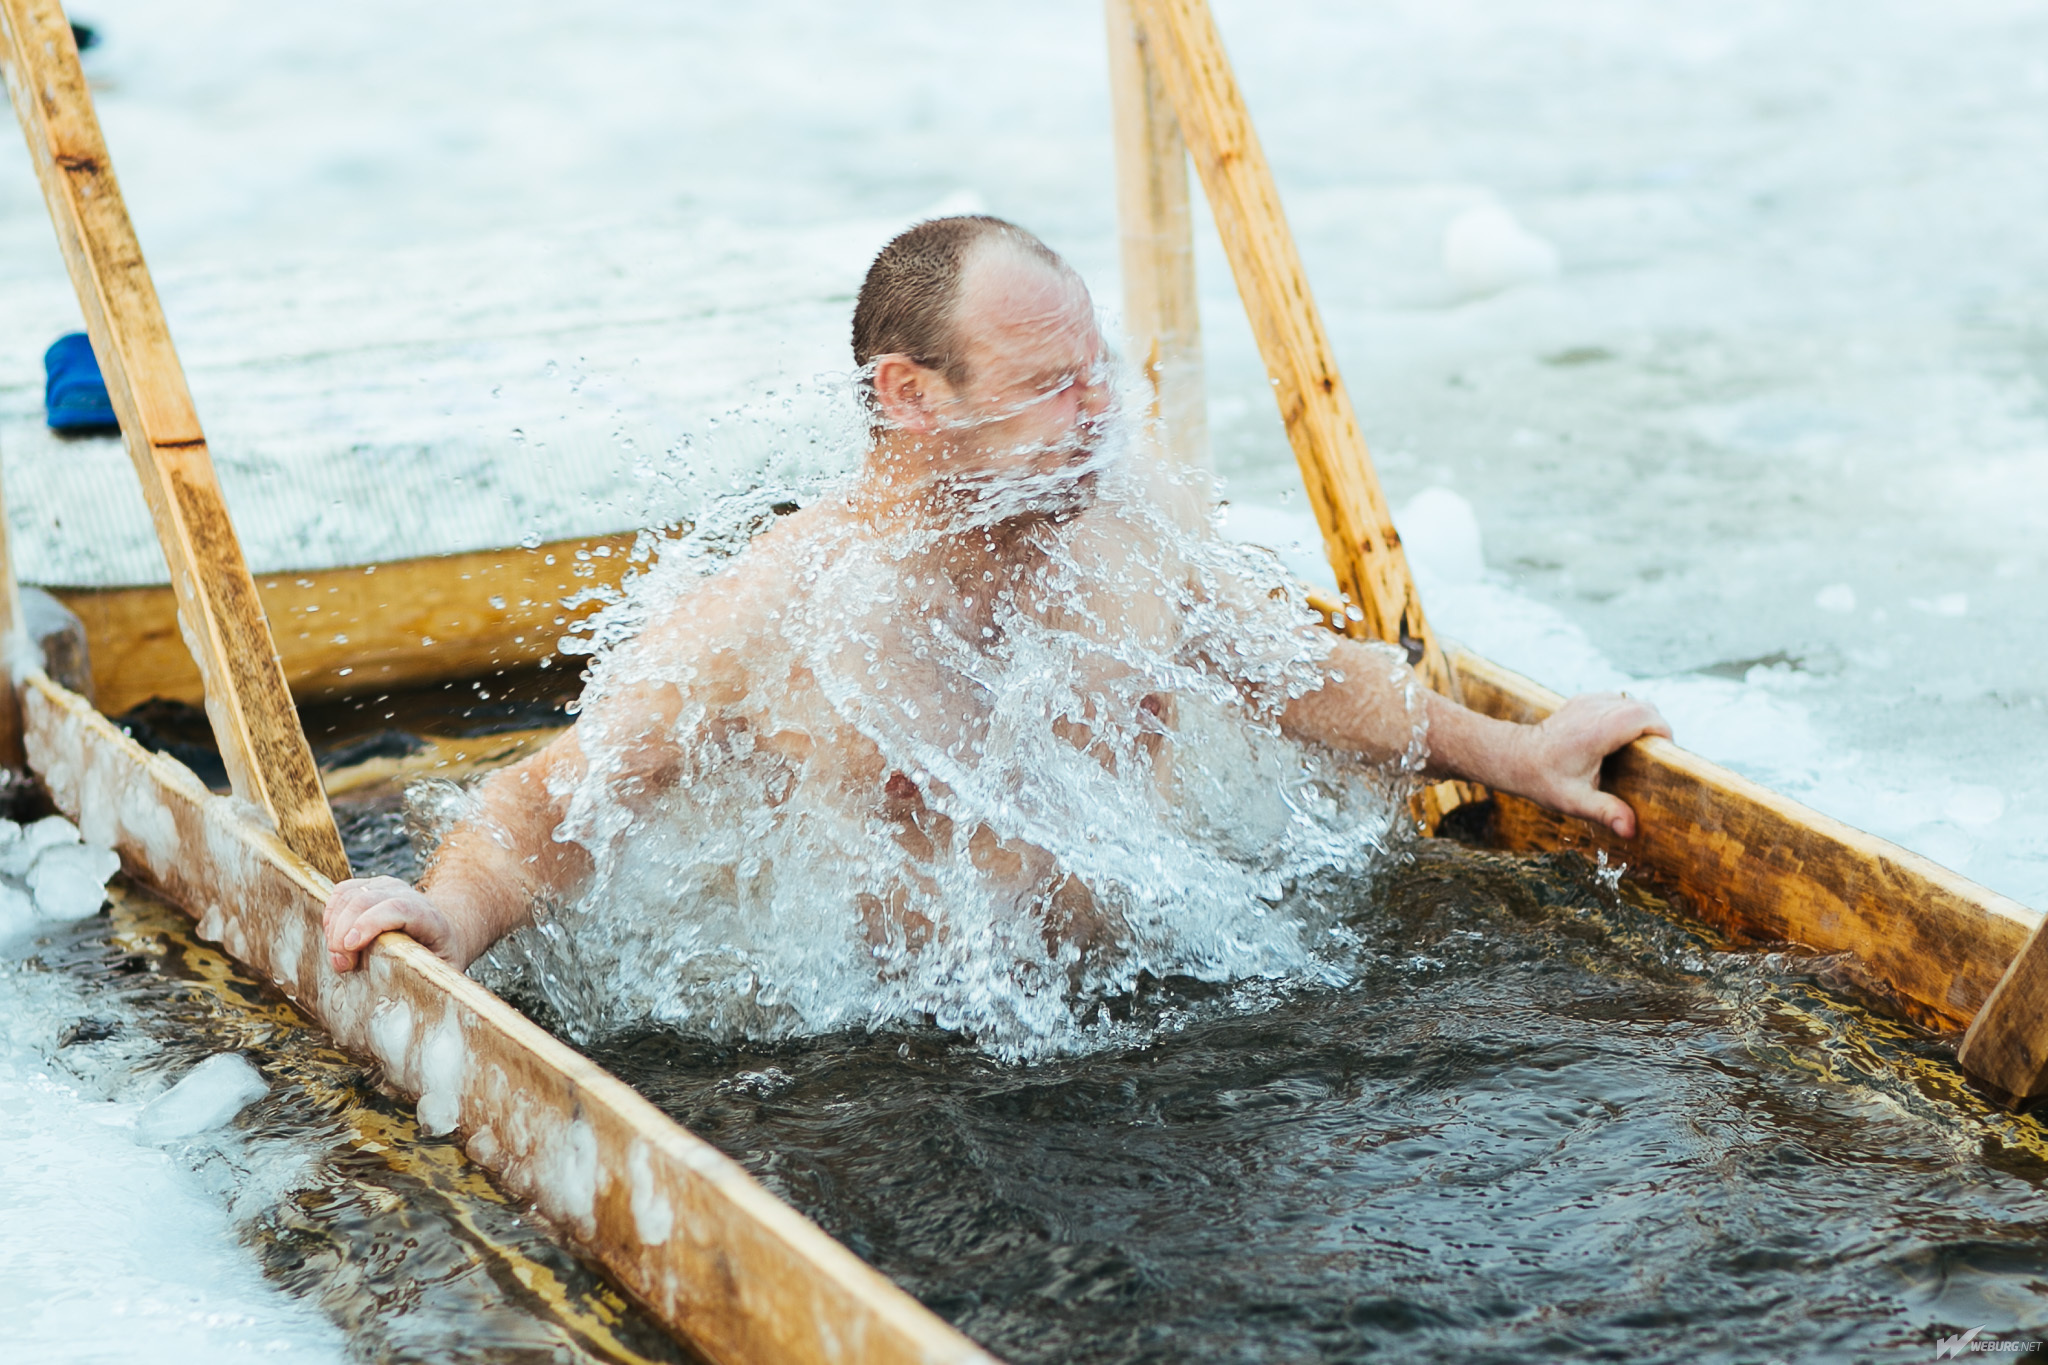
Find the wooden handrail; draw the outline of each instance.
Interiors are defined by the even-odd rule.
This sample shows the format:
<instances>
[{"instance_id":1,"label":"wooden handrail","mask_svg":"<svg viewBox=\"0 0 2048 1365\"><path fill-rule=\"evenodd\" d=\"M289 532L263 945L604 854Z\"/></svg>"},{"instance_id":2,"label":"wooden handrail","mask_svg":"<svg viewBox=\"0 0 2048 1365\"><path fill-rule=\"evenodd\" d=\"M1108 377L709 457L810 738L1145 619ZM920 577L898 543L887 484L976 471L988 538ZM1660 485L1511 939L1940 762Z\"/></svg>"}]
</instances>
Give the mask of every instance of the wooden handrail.
<instances>
[{"instance_id":1,"label":"wooden handrail","mask_svg":"<svg viewBox=\"0 0 2048 1365\"><path fill-rule=\"evenodd\" d=\"M122 433L143 487L176 593L184 635L203 679L208 714L235 792L267 813L288 846L328 877L347 877L348 864L257 595L228 513L169 329L116 181L68 21L57 0L0 0L0 59Z\"/></svg>"}]
</instances>

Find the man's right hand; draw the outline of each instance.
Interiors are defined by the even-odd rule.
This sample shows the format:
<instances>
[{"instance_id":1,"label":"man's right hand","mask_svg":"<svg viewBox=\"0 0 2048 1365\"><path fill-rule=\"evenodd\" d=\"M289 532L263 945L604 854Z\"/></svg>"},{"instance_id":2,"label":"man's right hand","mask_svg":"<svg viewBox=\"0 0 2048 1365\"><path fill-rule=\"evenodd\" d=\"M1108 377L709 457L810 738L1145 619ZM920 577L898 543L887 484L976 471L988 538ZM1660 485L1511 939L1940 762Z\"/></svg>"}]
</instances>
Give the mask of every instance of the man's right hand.
<instances>
[{"instance_id":1,"label":"man's right hand","mask_svg":"<svg viewBox=\"0 0 2048 1365\"><path fill-rule=\"evenodd\" d=\"M455 929L448 916L421 892L400 878L381 876L340 881L326 906L323 921L330 961L337 972L348 972L360 966L367 947L383 932L402 931L459 969L467 966L467 957L456 941Z\"/></svg>"}]
</instances>

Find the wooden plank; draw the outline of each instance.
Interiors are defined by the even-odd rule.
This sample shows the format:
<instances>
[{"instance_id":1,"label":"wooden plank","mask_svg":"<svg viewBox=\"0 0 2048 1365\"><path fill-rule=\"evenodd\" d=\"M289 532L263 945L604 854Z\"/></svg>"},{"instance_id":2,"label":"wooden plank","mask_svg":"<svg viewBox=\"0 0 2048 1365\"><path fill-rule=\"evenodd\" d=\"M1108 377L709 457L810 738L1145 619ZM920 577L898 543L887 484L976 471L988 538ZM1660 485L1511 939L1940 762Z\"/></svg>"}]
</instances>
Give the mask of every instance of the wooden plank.
<instances>
[{"instance_id":1,"label":"wooden plank","mask_svg":"<svg viewBox=\"0 0 2048 1365\"><path fill-rule=\"evenodd\" d=\"M1667 742L1652 737L1610 758L1602 784L1635 807L1641 828L1637 838L1623 842L1601 827L1558 815L1507 794L1494 795L1490 835L1503 848L1520 851L1572 848L1605 855L1682 897L1685 907L1738 940L1795 942L1822 952L1853 952L1868 983L1893 996L1905 1013L1934 1028L1957 1029L1969 1024L2042 918L2039 913L1889 842L1832 819ZM1557 694L1467 651L1454 656L1470 707L1498 718L1533 723L1562 703Z\"/></svg>"},{"instance_id":2,"label":"wooden plank","mask_svg":"<svg viewBox=\"0 0 2048 1365\"><path fill-rule=\"evenodd\" d=\"M196 916L200 933L271 980L350 1051L378 1061L393 1084L418 1100L421 1125L431 1132L460 1131L471 1157L539 1209L690 1343L718 1362L986 1363L994 1359L764 1189L732 1160L670 1120L639 1095L407 937L387 933L359 972L341 976L328 965L319 922L332 885L284 844L167 758L146 753L78 697L33 672L21 684L29 759L56 804L93 840L119 848L126 869Z\"/></svg>"},{"instance_id":3,"label":"wooden plank","mask_svg":"<svg viewBox=\"0 0 2048 1365\"><path fill-rule=\"evenodd\" d=\"M1424 617L1407 563L1280 204L1280 197L1205 0L1130 0L1143 43L1169 95L1202 182L1266 366L1340 588L1359 612L1353 632L1402 644L1430 686L1456 696L1456 681Z\"/></svg>"},{"instance_id":4,"label":"wooden plank","mask_svg":"<svg viewBox=\"0 0 2048 1365\"><path fill-rule=\"evenodd\" d=\"M363 566L259 577L257 588L292 696L301 703L367 695L532 667L555 655L557 642L571 624L598 609L594 600L570 609L561 603L586 588L616 585L628 567L634 536L622 535ZM195 703L204 697L200 675L179 634L174 596L165 586L110 589L55 589L55 593L85 624L91 652L96 698L106 712L117 715L154 696Z\"/></svg>"},{"instance_id":5,"label":"wooden plank","mask_svg":"<svg viewBox=\"0 0 2048 1365\"><path fill-rule=\"evenodd\" d=\"M347 863L257 597L234 533L169 330L119 190L65 15L56 0L0 0L0 58L127 448L140 477L171 575L186 638L205 684L207 710L235 791L267 813L290 846L329 875L346 875Z\"/></svg>"},{"instance_id":6,"label":"wooden plank","mask_svg":"<svg viewBox=\"0 0 2048 1365\"><path fill-rule=\"evenodd\" d=\"M1131 0L1105 0L1114 126L1125 331L1130 355L1142 364L1156 394L1155 415L1163 429L1165 448L1185 467L1202 470L1210 467L1206 383L1201 346L1186 147L1164 88L1132 13Z\"/></svg>"}]
</instances>

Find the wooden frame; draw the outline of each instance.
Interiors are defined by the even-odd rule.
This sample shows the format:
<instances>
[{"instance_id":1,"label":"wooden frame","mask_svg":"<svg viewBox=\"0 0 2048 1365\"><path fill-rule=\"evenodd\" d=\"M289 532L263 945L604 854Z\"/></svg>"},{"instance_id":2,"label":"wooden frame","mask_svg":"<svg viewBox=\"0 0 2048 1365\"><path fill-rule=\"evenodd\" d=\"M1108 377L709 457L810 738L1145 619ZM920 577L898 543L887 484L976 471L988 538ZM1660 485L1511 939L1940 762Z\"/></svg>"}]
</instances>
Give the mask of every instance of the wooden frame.
<instances>
[{"instance_id":1,"label":"wooden frame","mask_svg":"<svg viewBox=\"0 0 2048 1365\"><path fill-rule=\"evenodd\" d=\"M763 1188L741 1167L467 977L403 935L385 935L361 972L337 974L328 963L319 922L332 885L271 833L252 824L174 761L144 751L80 698L30 671L19 682L28 757L52 798L90 840L119 848L126 869L196 916L200 933L273 982L353 1053L376 1059L392 1083L417 1098L423 1129L466 1133L466 1150L600 1260L636 1298L716 1362L990 1362L992 1358Z\"/></svg>"}]
</instances>

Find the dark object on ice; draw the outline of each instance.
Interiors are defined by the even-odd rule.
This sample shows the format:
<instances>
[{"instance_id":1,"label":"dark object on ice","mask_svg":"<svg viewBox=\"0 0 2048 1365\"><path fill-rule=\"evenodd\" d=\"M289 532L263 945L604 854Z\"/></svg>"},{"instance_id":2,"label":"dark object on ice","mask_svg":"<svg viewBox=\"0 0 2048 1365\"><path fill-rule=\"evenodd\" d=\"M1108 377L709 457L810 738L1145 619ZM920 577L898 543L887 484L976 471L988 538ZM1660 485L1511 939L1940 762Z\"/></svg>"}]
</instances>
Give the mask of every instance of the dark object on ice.
<instances>
[{"instance_id":1,"label":"dark object on ice","mask_svg":"<svg viewBox=\"0 0 2048 1365\"><path fill-rule=\"evenodd\" d=\"M401 730L385 729L338 744L317 755L318 766L324 770L347 768L378 758L404 759L426 748L426 743L417 736Z\"/></svg>"},{"instance_id":2,"label":"dark object on ice","mask_svg":"<svg viewBox=\"0 0 2048 1365\"><path fill-rule=\"evenodd\" d=\"M95 697L87 634L80 618L54 596L38 588L23 586L20 591L24 631L41 652L43 670L53 681L91 701Z\"/></svg>"},{"instance_id":3,"label":"dark object on ice","mask_svg":"<svg viewBox=\"0 0 2048 1365\"><path fill-rule=\"evenodd\" d=\"M76 48L82 53L99 45L100 39L99 33L94 25L73 20L70 24Z\"/></svg>"},{"instance_id":4,"label":"dark object on ice","mask_svg":"<svg viewBox=\"0 0 2048 1365\"><path fill-rule=\"evenodd\" d=\"M47 424L54 430L69 433L118 432L118 423L88 336L84 333L71 333L60 338L45 352Z\"/></svg>"},{"instance_id":5,"label":"dark object on ice","mask_svg":"<svg viewBox=\"0 0 2048 1365\"><path fill-rule=\"evenodd\" d=\"M211 789L224 791L230 787L228 776L204 711L187 703L154 697L114 719L123 732L146 749L167 755L183 764Z\"/></svg>"}]
</instances>

